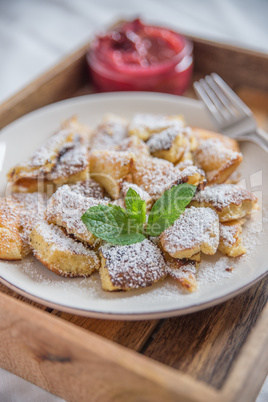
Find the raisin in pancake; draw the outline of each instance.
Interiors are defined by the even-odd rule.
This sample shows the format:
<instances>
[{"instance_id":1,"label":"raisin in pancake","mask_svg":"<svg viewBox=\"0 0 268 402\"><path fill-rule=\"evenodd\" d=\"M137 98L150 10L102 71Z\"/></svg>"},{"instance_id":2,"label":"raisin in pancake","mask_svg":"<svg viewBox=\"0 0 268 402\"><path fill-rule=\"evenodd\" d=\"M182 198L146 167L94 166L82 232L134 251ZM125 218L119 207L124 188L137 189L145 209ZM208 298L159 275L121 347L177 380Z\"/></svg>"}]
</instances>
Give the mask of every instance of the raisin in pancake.
<instances>
[{"instance_id":1,"label":"raisin in pancake","mask_svg":"<svg viewBox=\"0 0 268 402\"><path fill-rule=\"evenodd\" d=\"M211 208L200 208L190 207L185 210L172 226L166 229L160 236L161 245L163 249L173 257L178 259L189 258L201 251L206 254L212 255L216 253L219 242L219 220L217 214Z\"/></svg>"},{"instance_id":2,"label":"raisin in pancake","mask_svg":"<svg viewBox=\"0 0 268 402\"><path fill-rule=\"evenodd\" d=\"M169 128L153 135L149 139L146 143L148 147L150 152L153 156L167 160L173 163L175 163L179 161L183 155L188 146L190 141L189 136L189 132L185 129L180 129L176 127L169 127Z\"/></svg>"},{"instance_id":3,"label":"raisin in pancake","mask_svg":"<svg viewBox=\"0 0 268 402\"><path fill-rule=\"evenodd\" d=\"M9 171L8 176L9 180L15 182L20 179L25 178L36 178L46 173L51 172L57 161L59 153L65 148L71 146L74 140L74 134L67 130L62 130L48 138L44 145L41 146L31 157L21 164L19 164L13 168Z\"/></svg>"},{"instance_id":4,"label":"raisin in pancake","mask_svg":"<svg viewBox=\"0 0 268 402\"><path fill-rule=\"evenodd\" d=\"M72 190L68 185L64 185L55 192L49 200L46 211L46 220L49 222L65 228L66 232L76 237L78 240L86 242L93 247L100 243L101 240L89 232L87 228L81 219L82 215L90 208L100 204L105 205L109 204L105 201L91 197L86 197Z\"/></svg>"},{"instance_id":5,"label":"raisin in pancake","mask_svg":"<svg viewBox=\"0 0 268 402\"><path fill-rule=\"evenodd\" d=\"M180 170L180 174L177 181L177 184L184 183L195 185L199 190L204 189L207 183L204 171L193 165L194 166L188 166L181 170L180 168L176 166L175 169L176 174Z\"/></svg>"},{"instance_id":6,"label":"raisin in pancake","mask_svg":"<svg viewBox=\"0 0 268 402\"><path fill-rule=\"evenodd\" d=\"M106 245L101 247L101 261L100 276L103 289L108 291L127 290L147 287L160 280L165 277L165 262L162 254L159 248L149 240L145 239L142 242L124 246L114 246Z\"/></svg>"},{"instance_id":7,"label":"raisin in pancake","mask_svg":"<svg viewBox=\"0 0 268 402\"><path fill-rule=\"evenodd\" d=\"M63 129L49 137L43 145L27 160L11 169L7 175L8 179L12 186L13 192L32 192L41 191L48 192L48 188L53 193L54 188L65 183L72 183L81 180L85 180L88 175L89 161L87 148L81 135L75 131L71 130L72 125L67 129Z\"/></svg>"},{"instance_id":8,"label":"raisin in pancake","mask_svg":"<svg viewBox=\"0 0 268 402\"><path fill-rule=\"evenodd\" d=\"M243 219L237 220L228 222L220 223L220 239L219 243L218 250L230 257L238 257L246 253L246 249L243 245L240 237L239 236L242 232Z\"/></svg>"},{"instance_id":9,"label":"raisin in pancake","mask_svg":"<svg viewBox=\"0 0 268 402\"><path fill-rule=\"evenodd\" d=\"M64 229L52 224L48 224L45 220L36 225L30 235L33 252L36 258L46 266L51 271L61 276L70 277L85 277L91 275L94 271L99 269L100 265L100 261L96 253L67 235Z\"/></svg>"},{"instance_id":10,"label":"raisin in pancake","mask_svg":"<svg viewBox=\"0 0 268 402\"><path fill-rule=\"evenodd\" d=\"M78 141L74 146L61 155L52 171L46 175L46 180L50 181L58 186L62 185L66 183L74 183L78 181L82 181L88 179L88 167L89 169L88 151L86 145L82 145Z\"/></svg>"},{"instance_id":11,"label":"raisin in pancake","mask_svg":"<svg viewBox=\"0 0 268 402\"><path fill-rule=\"evenodd\" d=\"M257 199L252 193L245 189L239 186L231 184L222 184L207 187L202 191L196 193L190 205L198 207L207 207L211 208L216 211L219 216L220 222L224 222L239 219L251 213L253 209L255 209L257 205Z\"/></svg>"}]
</instances>

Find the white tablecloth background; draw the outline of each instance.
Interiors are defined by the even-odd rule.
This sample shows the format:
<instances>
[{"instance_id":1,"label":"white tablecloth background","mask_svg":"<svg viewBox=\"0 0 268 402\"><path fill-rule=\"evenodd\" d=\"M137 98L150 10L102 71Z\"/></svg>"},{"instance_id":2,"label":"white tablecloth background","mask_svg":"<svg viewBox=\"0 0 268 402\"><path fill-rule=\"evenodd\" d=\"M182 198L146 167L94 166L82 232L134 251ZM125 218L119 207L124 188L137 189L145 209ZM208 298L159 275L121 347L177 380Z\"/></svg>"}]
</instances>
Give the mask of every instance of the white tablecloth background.
<instances>
[{"instance_id":1,"label":"white tablecloth background","mask_svg":"<svg viewBox=\"0 0 268 402\"><path fill-rule=\"evenodd\" d=\"M158 23L172 27L182 32L222 42L262 51L268 53L268 0L141 0L8 0L0 0L0 103L8 98L62 58L87 41L94 31L120 17L128 17L143 16L146 21ZM31 401L48 402L62 401L60 399L5 371L0 368L0 402L27 402ZM258 402L268 402L268 383L267 380L258 398Z\"/></svg>"}]
</instances>

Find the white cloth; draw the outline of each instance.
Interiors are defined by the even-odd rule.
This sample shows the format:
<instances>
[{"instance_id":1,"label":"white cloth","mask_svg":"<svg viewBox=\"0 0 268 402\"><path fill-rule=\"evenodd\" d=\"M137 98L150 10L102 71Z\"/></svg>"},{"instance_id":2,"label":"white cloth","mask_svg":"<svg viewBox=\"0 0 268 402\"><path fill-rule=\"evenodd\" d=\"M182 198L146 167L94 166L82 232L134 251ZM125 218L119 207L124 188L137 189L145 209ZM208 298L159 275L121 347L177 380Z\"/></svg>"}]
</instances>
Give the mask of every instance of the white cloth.
<instances>
[{"instance_id":1,"label":"white cloth","mask_svg":"<svg viewBox=\"0 0 268 402\"><path fill-rule=\"evenodd\" d=\"M129 17L142 16L145 21L158 23L172 27L184 33L267 52L268 48L268 26L267 22L268 4L267 0L164 0L49 0L0 0L0 102L5 100L76 48L88 41L94 31L121 17ZM26 401L55 402L60 400L37 387L5 371L0 368L0 402L22 402ZM258 402L266 402L268 398L268 385L267 381L258 398Z\"/></svg>"}]
</instances>

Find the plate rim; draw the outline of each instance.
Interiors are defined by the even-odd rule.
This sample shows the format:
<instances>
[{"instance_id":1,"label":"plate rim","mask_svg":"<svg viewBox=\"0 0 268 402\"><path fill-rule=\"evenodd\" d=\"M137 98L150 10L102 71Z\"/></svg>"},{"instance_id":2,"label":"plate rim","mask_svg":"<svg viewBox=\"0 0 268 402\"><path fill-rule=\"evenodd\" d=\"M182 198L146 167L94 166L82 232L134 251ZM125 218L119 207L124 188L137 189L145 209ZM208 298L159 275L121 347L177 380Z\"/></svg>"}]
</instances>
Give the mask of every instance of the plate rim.
<instances>
[{"instance_id":1,"label":"plate rim","mask_svg":"<svg viewBox=\"0 0 268 402\"><path fill-rule=\"evenodd\" d=\"M114 312L97 311L75 307L66 306L37 296L22 289L18 286L11 283L0 275L0 282L21 295L33 301L51 308L70 313L95 318L114 320L135 320L165 318L188 314L202 310L219 304L232 298L245 291L265 277L268 273L268 271L262 273L256 278L236 289L224 295L202 303L193 301L192 306L172 309L168 308L167 310L155 312L138 312L126 313ZM164 101L165 98L191 107L193 104L201 110L205 110L202 102L198 100L181 96L156 92L135 92L126 91L122 92L112 92L106 93L88 94L70 98L49 104L45 106L32 111L15 120L0 130L0 140L1 134L5 134L5 130L13 129L18 125L23 124L24 120L30 119L33 114L37 116L50 109L54 110L75 102L86 102L93 97L99 99L116 98L121 99L125 97L149 99L153 97L158 97L160 101Z\"/></svg>"},{"instance_id":2,"label":"plate rim","mask_svg":"<svg viewBox=\"0 0 268 402\"><path fill-rule=\"evenodd\" d=\"M195 303L188 307L179 309L175 309L152 313L120 313L98 312L93 310L74 308L52 302L43 298L38 298L38 296L33 295L14 285L1 276L0 277L0 282L12 290L25 297L46 307L59 310L59 311L91 318L95 318L113 320L125 320L132 321L146 320L170 318L194 313L216 306L237 296L243 293L266 277L268 274L268 270L247 284L221 297L215 298L207 302L199 303Z\"/></svg>"},{"instance_id":3,"label":"plate rim","mask_svg":"<svg viewBox=\"0 0 268 402\"><path fill-rule=\"evenodd\" d=\"M116 92L110 92L92 93L83 95L79 95L71 98L69 98L54 102L44 106L31 111L16 119L2 128L0 130L0 136L5 133L5 131L22 122L28 118L32 115L54 107L60 107L61 105L71 103L76 100L81 101L86 100L91 97L99 98L106 97L121 97L126 96L137 97L141 96L144 97L159 96L165 98L173 99L180 102L182 100L186 103L192 104L195 103L197 107L205 111L206 109L202 101L184 96L180 96L172 94L158 92L142 91L118 91ZM213 123L212 119L211 121L212 125Z\"/></svg>"}]
</instances>

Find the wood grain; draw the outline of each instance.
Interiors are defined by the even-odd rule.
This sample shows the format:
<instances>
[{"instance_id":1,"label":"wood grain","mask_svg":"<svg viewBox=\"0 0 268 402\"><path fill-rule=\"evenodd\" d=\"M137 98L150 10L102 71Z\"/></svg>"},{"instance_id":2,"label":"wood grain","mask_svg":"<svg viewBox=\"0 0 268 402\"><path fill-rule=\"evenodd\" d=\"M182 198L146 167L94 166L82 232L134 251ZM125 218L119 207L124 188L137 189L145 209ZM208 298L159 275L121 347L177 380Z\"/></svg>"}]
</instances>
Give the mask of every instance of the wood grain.
<instances>
[{"instance_id":1,"label":"wood grain","mask_svg":"<svg viewBox=\"0 0 268 402\"><path fill-rule=\"evenodd\" d=\"M140 351L155 329L158 324L159 320L125 321L116 321L96 319L70 314L49 308L44 305L35 302L19 294L0 283L0 295L3 293L32 306L50 313L82 328L102 336L103 337L135 351Z\"/></svg>"},{"instance_id":2,"label":"wood grain","mask_svg":"<svg viewBox=\"0 0 268 402\"><path fill-rule=\"evenodd\" d=\"M267 78L268 64L268 56L267 54L238 48L228 45L217 43L211 41L190 37L194 43L194 70L203 76L212 72L217 72L230 86L237 86L246 85L253 88L268 92L268 82Z\"/></svg>"},{"instance_id":3,"label":"wood grain","mask_svg":"<svg viewBox=\"0 0 268 402\"><path fill-rule=\"evenodd\" d=\"M78 326L100 335L106 338L136 351L140 351L156 327L159 321L158 320L136 321L114 321L95 319L68 314L54 310L52 314L57 316Z\"/></svg>"},{"instance_id":4,"label":"wood grain","mask_svg":"<svg viewBox=\"0 0 268 402\"><path fill-rule=\"evenodd\" d=\"M245 87L246 86L238 87L236 91L238 95L247 105L251 109L254 114L257 121L259 127L268 132L268 93L263 91Z\"/></svg>"},{"instance_id":5,"label":"wood grain","mask_svg":"<svg viewBox=\"0 0 268 402\"><path fill-rule=\"evenodd\" d=\"M268 360L267 356L268 346L268 304L266 304L253 330L251 331L247 340L243 346L241 351L230 371L224 386L221 390L221 394L224 400L232 402L240 402L255 401L258 395L260 389L267 375L268 369Z\"/></svg>"},{"instance_id":6,"label":"wood grain","mask_svg":"<svg viewBox=\"0 0 268 402\"><path fill-rule=\"evenodd\" d=\"M3 294L0 299L0 363L2 367L69 401L116 402L144 402L213 401L218 397L217 392L211 388L171 369L123 347L82 329L52 315L33 308Z\"/></svg>"},{"instance_id":7,"label":"wood grain","mask_svg":"<svg viewBox=\"0 0 268 402\"><path fill-rule=\"evenodd\" d=\"M156 333L151 341L143 350L144 355L166 364L188 374L197 379L207 382L215 387L219 388L223 385L232 364L235 360L251 329L252 329L268 298L268 277L253 287L245 293L223 304L207 310L186 316L165 320Z\"/></svg>"}]
</instances>

